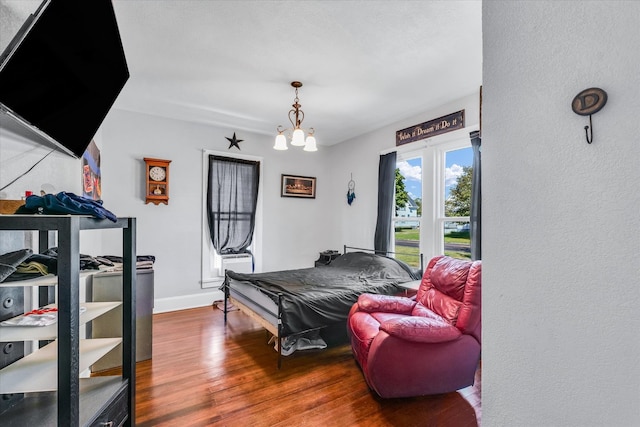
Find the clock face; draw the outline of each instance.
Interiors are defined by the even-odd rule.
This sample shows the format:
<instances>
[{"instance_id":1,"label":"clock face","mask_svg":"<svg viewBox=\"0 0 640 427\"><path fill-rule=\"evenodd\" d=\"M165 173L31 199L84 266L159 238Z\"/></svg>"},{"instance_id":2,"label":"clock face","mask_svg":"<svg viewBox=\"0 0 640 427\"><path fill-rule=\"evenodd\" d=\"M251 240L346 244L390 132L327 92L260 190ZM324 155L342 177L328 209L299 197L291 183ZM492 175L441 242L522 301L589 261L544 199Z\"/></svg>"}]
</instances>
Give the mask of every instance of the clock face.
<instances>
[{"instance_id":1,"label":"clock face","mask_svg":"<svg viewBox=\"0 0 640 427\"><path fill-rule=\"evenodd\" d=\"M152 180L157 181L163 181L166 177L166 172L164 168L157 166L153 166L149 171L149 176Z\"/></svg>"}]
</instances>

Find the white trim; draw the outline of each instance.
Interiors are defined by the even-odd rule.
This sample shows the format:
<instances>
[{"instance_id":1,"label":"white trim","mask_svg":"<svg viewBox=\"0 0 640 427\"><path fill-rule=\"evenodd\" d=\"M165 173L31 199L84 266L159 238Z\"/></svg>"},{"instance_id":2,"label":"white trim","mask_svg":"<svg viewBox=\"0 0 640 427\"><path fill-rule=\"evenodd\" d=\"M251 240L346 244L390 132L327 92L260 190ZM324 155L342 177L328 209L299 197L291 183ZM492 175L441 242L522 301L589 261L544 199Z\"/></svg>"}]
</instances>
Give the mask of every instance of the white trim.
<instances>
[{"instance_id":1,"label":"white trim","mask_svg":"<svg viewBox=\"0 0 640 427\"><path fill-rule=\"evenodd\" d=\"M443 217L438 219L441 223L450 222L469 222L471 217L467 216L459 216L457 217Z\"/></svg>"},{"instance_id":2,"label":"white trim","mask_svg":"<svg viewBox=\"0 0 640 427\"><path fill-rule=\"evenodd\" d=\"M208 171L208 156L212 155L260 162L258 197L257 204L254 234L251 249L254 256L255 266L255 271L262 271L262 231L263 217L262 213L263 187L264 178L263 180L264 161L263 157L233 153L223 152L203 149L202 160L202 192L201 219L202 223L201 230L201 286L203 289L215 287L217 283L222 281L222 275L220 275L220 260L214 249L209 235L206 208L206 201L205 192L207 187Z\"/></svg>"},{"instance_id":3,"label":"white trim","mask_svg":"<svg viewBox=\"0 0 640 427\"><path fill-rule=\"evenodd\" d=\"M224 282L224 278L222 277L215 277L200 281L201 287L201 288L205 289L212 288L219 288L222 284Z\"/></svg>"},{"instance_id":4,"label":"white trim","mask_svg":"<svg viewBox=\"0 0 640 427\"><path fill-rule=\"evenodd\" d=\"M428 231L433 237L433 256L444 254L444 223L455 220L463 217L445 217L445 184L444 180L446 165L446 156L447 152L463 149L471 148L471 142L468 136L465 138L452 139L435 147L435 159L436 169L434 177L436 180L434 187L433 202L436 209L434 219L432 223L432 229ZM465 221L469 221L468 216Z\"/></svg>"},{"instance_id":5,"label":"white trim","mask_svg":"<svg viewBox=\"0 0 640 427\"><path fill-rule=\"evenodd\" d=\"M216 301L220 301L224 299L224 293L219 290L218 291L181 296L155 299L153 313L155 314L194 308L203 307L211 305Z\"/></svg>"},{"instance_id":6,"label":"white trim","mask_svg":"<svg viewBox=\"0 0 640 427\"><path fill-rule=\"evenodd\" d=\"M409 158L422 157L422 217L409 217L420 222L420 251L427 260L444 253L444 222L460 220L469 221L468 217L444 217L445 171L445 156L447 152L471 147L469 132L477 130L478 126L470 126L463 129L401 146L396 148L398 149L397 162L404 161ZM392 221L406 221L407 217L394 217ZM382 151L388 153L396 149ZM394 235L391 242L395 245Z\"/></svg>"}]
</instances>

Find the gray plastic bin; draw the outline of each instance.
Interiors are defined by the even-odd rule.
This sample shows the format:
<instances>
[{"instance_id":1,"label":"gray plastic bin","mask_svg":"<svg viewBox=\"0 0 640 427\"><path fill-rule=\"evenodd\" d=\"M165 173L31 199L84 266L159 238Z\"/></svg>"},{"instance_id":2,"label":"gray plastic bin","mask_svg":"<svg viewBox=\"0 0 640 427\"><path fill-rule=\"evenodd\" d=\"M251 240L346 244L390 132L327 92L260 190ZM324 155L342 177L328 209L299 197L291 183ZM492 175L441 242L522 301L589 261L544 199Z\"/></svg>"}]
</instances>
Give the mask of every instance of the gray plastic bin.
<instances>
[{"instance_id":1,"label":"gray plastic bin","mask_svg":"<svg viewBox=\"0 0 640 427\"><path fill-rule=\"evenodd\" d=\"M154 269L137 269L136 274L136 362L147 360L152 357L152 319L154 303ZM87 300L95 302L122 301L122 272L110 272L108 273L101 273L91 276L91 283L88 287ZM122 308L119 307L91 321L91 326L87 332L93 338L122 337ZM91 371L96 372L120 366L122 358L122 350L120 345L106 355L91 366Z\"/></svg>"}]
</instances>

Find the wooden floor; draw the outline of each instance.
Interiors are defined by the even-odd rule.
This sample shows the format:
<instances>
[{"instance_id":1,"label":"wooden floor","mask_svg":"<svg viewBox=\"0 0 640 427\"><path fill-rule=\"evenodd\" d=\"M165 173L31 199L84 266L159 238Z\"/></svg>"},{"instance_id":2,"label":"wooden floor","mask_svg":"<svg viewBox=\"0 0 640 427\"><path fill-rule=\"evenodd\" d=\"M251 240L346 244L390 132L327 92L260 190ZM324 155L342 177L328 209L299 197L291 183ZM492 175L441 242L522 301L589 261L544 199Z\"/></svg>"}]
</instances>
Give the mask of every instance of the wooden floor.
<instances>
[{"instance_id":1,"label":"wooden floor","mask_svg":"<svg viewBox=\"0 0 640 427\"><path fill-rule=\"evenodd\" d=\"M369 390L348 345L296 353L283 359L282 370L277 369L277 352L268 344L265 331L245 315L237 311L230 313L226 328L223 321L223 313L214 306L153 315L153 359L137 363L136 425L144 427L157 426L371 426L479 426L481 417L480 384L480 368L476 375L476 384L460 391L442 395L403 399L381 399Z\"/></svg>"}]
</instances>

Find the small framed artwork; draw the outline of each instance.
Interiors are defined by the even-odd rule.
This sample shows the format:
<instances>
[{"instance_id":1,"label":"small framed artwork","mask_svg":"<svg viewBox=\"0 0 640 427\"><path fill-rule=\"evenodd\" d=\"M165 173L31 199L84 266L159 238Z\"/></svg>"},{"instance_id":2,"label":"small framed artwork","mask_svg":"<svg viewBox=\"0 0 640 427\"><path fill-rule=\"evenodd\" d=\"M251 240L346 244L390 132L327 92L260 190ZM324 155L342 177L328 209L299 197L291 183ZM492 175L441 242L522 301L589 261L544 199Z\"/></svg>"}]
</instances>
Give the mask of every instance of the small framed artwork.
<instances>
[{"instance_id":1,"label":"small framed artwork","mask_svg":"<svg viewBox=\"0 0 640 427\"><path fill-rule=\"evenodd\" d=\"M316 177L309 177L289 175L282 174L281 179L281 197L315 198L316 194Z\"/></svg>"},{"instance_id":2,"label":"small framed artwork","mask_svg":"<svg viewBox=\"0 0 640 427\"><path fill-rule=\"evenodd\" d=\"M82 159L82 183L83 185L82 196L91 200L98 200L102 199L101 190L100 150L97 146L94 140L91 140L83 154Z\"/></svg>"}]
</instances>

